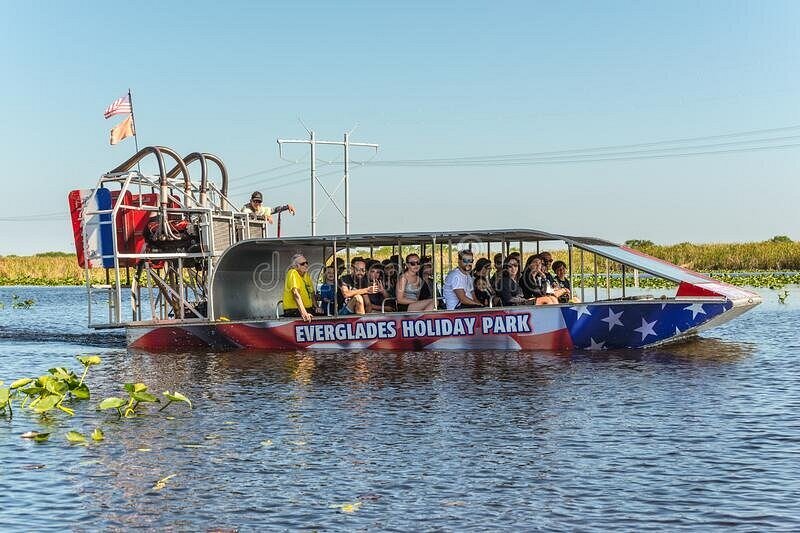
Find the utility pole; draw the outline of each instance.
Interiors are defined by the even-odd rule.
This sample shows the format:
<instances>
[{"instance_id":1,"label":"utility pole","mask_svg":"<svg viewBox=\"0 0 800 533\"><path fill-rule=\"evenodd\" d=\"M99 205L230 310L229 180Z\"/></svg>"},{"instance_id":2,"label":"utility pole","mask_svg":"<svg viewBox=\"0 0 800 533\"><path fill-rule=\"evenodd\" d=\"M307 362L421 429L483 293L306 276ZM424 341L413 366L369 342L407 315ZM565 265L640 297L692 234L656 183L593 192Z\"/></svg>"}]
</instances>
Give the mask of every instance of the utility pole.
<instances>
[{"instance_id":1,"label":"utility pole","mask_svg":"<svg viewBox=\"0 0 800 533\"><path fill-rule=\"evenodd\" d=\"M366 147L373 148L377 151L380 145L369 143L354 143L349 141L349 132L344 133L344 141L331 141L317 140L313 130L306 129L309 135L309 140L295 139L277 139L280 156L283 160L283 144L310 144L311 160L310 166L311 174L311 235L316 236L317 212L316 208L316 186L318 182L330 200L344 218L345 235L350 235L349 188L350 147ZM317 179L316 166L316 145L329 145L342 146L344 151L344 176L338 185L344 184L344 212L340 209L333 197Z\"/></svg>"}]
</instances>

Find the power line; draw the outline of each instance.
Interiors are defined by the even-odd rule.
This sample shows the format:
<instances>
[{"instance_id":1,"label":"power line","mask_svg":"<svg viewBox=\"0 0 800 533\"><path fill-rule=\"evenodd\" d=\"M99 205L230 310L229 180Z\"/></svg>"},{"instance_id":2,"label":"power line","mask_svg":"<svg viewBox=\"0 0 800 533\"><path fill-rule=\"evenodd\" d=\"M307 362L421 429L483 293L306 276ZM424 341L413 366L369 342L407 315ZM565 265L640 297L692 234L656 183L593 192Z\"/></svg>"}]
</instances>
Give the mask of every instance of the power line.
<instances>
[{"instance_id":1,"label":"power line","mask_svg":"<svg viewBox=\"0 0 800 533\"><path fill-rule=\"evenodd\" d=\"M479 156L469 156L445 158L414 159L404 160L410 162L417 161L427 163L437 161L466 161L478 159L526 158L544 156L578 154L590 152L627 149L634 148L641 148L669 144L681 144L702 141L766 134L800 129L800 125L792 125L784 127L736 132L706 136L654 141L643 143L616 145L610 145L595 147L538 152ZM759 141L750 139L737 142L743 143ZM687 146L683 149L693 148Z\"/></svg>"},{"instance_id":2,"label":"power line","mask_svg":"<svg viewBox=\"0 0 800 533\"><path fill-rule=\"evenodd\" d=\"M716 150L701 150L705 148L718 148L726 146L783 140L800 139L800 136L788 136L769 139L763 139L725 143L656 149L605 153L582 153L569 157L557 156L535 157L509 157L502 159L497 156L477 156L473 159L467 160L461 158L420 160L397 160L360 163L362 165L380 166L433 167L502 166L519 166L549 164L566 164L587 162L616 161L647 159L660 159L672 157L684 157L688 156L738 153L798 147L800 143L778 144L763 146L747 146L739 148ZM676 150L684 150L683 152L671 153Z\"/></svg>"}]
</instances>

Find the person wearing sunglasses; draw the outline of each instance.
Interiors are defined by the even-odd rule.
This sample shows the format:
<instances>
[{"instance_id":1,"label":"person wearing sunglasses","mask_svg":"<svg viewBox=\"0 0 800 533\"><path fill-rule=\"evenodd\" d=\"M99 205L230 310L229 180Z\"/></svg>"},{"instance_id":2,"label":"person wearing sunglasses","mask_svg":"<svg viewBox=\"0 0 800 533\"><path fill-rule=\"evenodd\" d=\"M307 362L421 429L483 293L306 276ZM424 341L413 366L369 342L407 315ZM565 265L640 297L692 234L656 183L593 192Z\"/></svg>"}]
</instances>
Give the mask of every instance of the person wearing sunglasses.
<instances>
[{"instance_id":1,"label":"person wearing sunglasses","mask_svg":"<svg viewBox=\"0 0 800 533\"><path fill-rule=\"evenodd\" d=\"M351 260L351 274L346 275L339 278L339 290L337 294L337 298L340 316L354 314L363 315L372 311L372 307L369 295L376 294L381 290L376 283L370 283L366 273L366 262L364 258L360 257L356 257Z\"/></svg>"},{"instance_id":2,"label":"person wearing sunglasses","mask_svg":"<svg viewBox=\"0 0 800 533\"><path fill-rule=\"evenodd\" d=\"M512 306L533 303L533 301L524 297L523 291L519 283L520 279L520 263L518 257L508 257L504 263L500 274L499 295L503 306Z\"/></svg>"},{"instance_id":3,"label":"person wearing sunglasses","mask_svg":"<svg viewBox=\"0 0 800 533\"><path fill-rule=\"evenodd\" d=\"M272 224L273 220L272 215L286 211L295 216L296 210L292 204L281 205L271 208L264 206L262 193L259 191L254 191L251 195L250 201L242 207L242 212L250 214L257 218L265 219L268 223Z\"/></svg>"},{"instance_id":4,"label":"person wearing sunglasses","mask_svg":"<svg viewBox=\"0 0 800 533\"><path fill-rule=\"evenodd\" d=\"M547 276L546 271L541 255L537 254L529 257L526 263L525 268L521 274L519 283L522 289L524 296L533 300L536 305L551 304L558 304L558 296L553 294L552 286Z\"/></svg>"},{"instance_id":5,"label":"person wearing sunglasses","mask_svg":"<svg viewBox=\"0 0 800 533\"><path fill-rule=\"evenodd\" d=\"M457 268L451 271L446 277L443 289L443 295L447 310L482 307L481 303L475 299L474 292L474 282L471 274L473 267L474 258L472 252L468 250L462 250L458 252L458 263Z\"/></svg>"},{"instance_id":6,"label":"person wearing sunglasses","mask_svg":"<svg viewBox=\"0 0 800 533\"><path fill-rule=\"evenodd\" d=\"M428 311L433 310L433 298L420 299L420 292L423 286L423 282L420 275L421 263L419 254L413 253L406 256L405 266L405 270L398 278L396 289L396 297L398 305L398 310L417 311Z\"/></svg>"},{"instance_id":7,"label":"person wearing sunglasses","mask_svg":"<svg viewBox=\"0 0 800 533\"><path fill-rule=\"evenodd\" d=\"M313 284L309 272L309 264L307 259L301 252L293 256L291 260L291 265L287 272L283 294L284 316L289 317L300 317L306 322L310 322L314 313L314 303L311 295L314 295Z\"/></svg>"}]
</instances>

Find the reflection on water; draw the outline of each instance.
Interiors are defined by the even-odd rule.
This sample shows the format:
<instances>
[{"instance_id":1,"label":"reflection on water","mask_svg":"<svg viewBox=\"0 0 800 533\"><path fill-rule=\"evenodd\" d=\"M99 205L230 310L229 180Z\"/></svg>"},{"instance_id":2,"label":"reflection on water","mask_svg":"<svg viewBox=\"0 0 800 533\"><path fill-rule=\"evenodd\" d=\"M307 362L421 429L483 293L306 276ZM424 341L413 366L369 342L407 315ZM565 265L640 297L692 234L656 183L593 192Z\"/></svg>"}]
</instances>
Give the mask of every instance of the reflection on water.
<instances>
[{"instance_id":1,"label":"reflection on water","mask_svg":"<svg viewBox=\"0 0 800 533\"><path fill-rule=\"evenodd\" d=\"M23 325L32 333L19 340L0 336L0 381L40 373L55 365L75 366L75 353L100 353L105 363L91 370L92 405L105 396L122 395L122 382L145 381L153 391L178 390L192 398L194 410L178 405L137 418L118 420L114 414L81 407L73 418L58 416L45 428L26 412L0 422L0 529L27 531L36 517L36 529L160 529L186 531L216 529L263 530L498 530L714 529L736 525L745 530L800 529L800 475L796 459L800 450L800 342L796 333L800 306L769 303L694 341L643 351L570 352L397 352L192 353L160 355L76 342L80 319L62 311L74 294L45 292ZM62 435L70 428L87 433L101 425L107 441L87 446L69 446ZM53 430L53 441L38 445L18 436L31 429ZM0 328L22 328L19 316L1 311ZM63 315L60 322L50 317L56 308Z\"/></svg>"}]
</instances>

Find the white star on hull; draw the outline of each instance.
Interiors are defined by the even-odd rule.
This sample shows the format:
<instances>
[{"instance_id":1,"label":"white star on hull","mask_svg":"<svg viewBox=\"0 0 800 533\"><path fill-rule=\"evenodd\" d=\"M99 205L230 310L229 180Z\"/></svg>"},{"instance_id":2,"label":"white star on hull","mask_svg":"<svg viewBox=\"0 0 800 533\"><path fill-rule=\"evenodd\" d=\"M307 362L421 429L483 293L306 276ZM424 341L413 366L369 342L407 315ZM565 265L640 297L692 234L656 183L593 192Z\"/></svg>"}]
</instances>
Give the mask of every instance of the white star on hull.
<instances>
[{"instance_id":1,"label":"white star on hull","mask_svg":"<svg viewBox=\"0 0 800 533\"><path fill-rule=\"evenodd\" d=\"M692 312L692 319L694 320L698 314L707 314L703 308L703 304L696 303L687 306L682 310L688 310Z\"/></svg>"},{"instance_id":2,"label":"white star on hull","mask_svg":"<svg viewBox=\"0 0 800 533\"><path fill-rule=\"evenodd\" d=\"M579 306L574 306L570 308L572 310L577 312L577 315L576 320L580 319L582 315L586 315L591 316L591 312L588 310L588 306L586 305L577 305Z\"/></svg>"},{"instance_id":3,"label":"white star on hull","mask_svg":"<svg viewBox=\"0 0 800 533\"><path fill-rule=\"evenodd\" d=\"M642 317L642 326L633 330L642 334L642 341L646 340L646 337L650 335L657 336L656 332L654 331L654 327L657 322L658 321L648 322Z\"/></svg>"},{"instance_id":4,"label":"white star on hull","mask_svg":"<svg viewBox=\"0 0 800 533\"><path fill-rule=\"evenodd\" d=\"M598 343L594 341L594 339L590 337L590 344L588 348L586 349L593 351L600 350L604 350L605 348L605 341L602 341Z\"/></svg>"},{"instance_id":5,"label":"white star on hull","mask_svg":"<svg viewBox=\"0 0 800 533\"><path fill-rule=\"evenodd\" d=\"M619 326L624 327L623 322L622 324L621 318L623 311L614 314L613 309L609 308L609 313L608 317L600 320L608 322L609 331L611 331L614 326Z\"/></svg>"}]
</instances>

